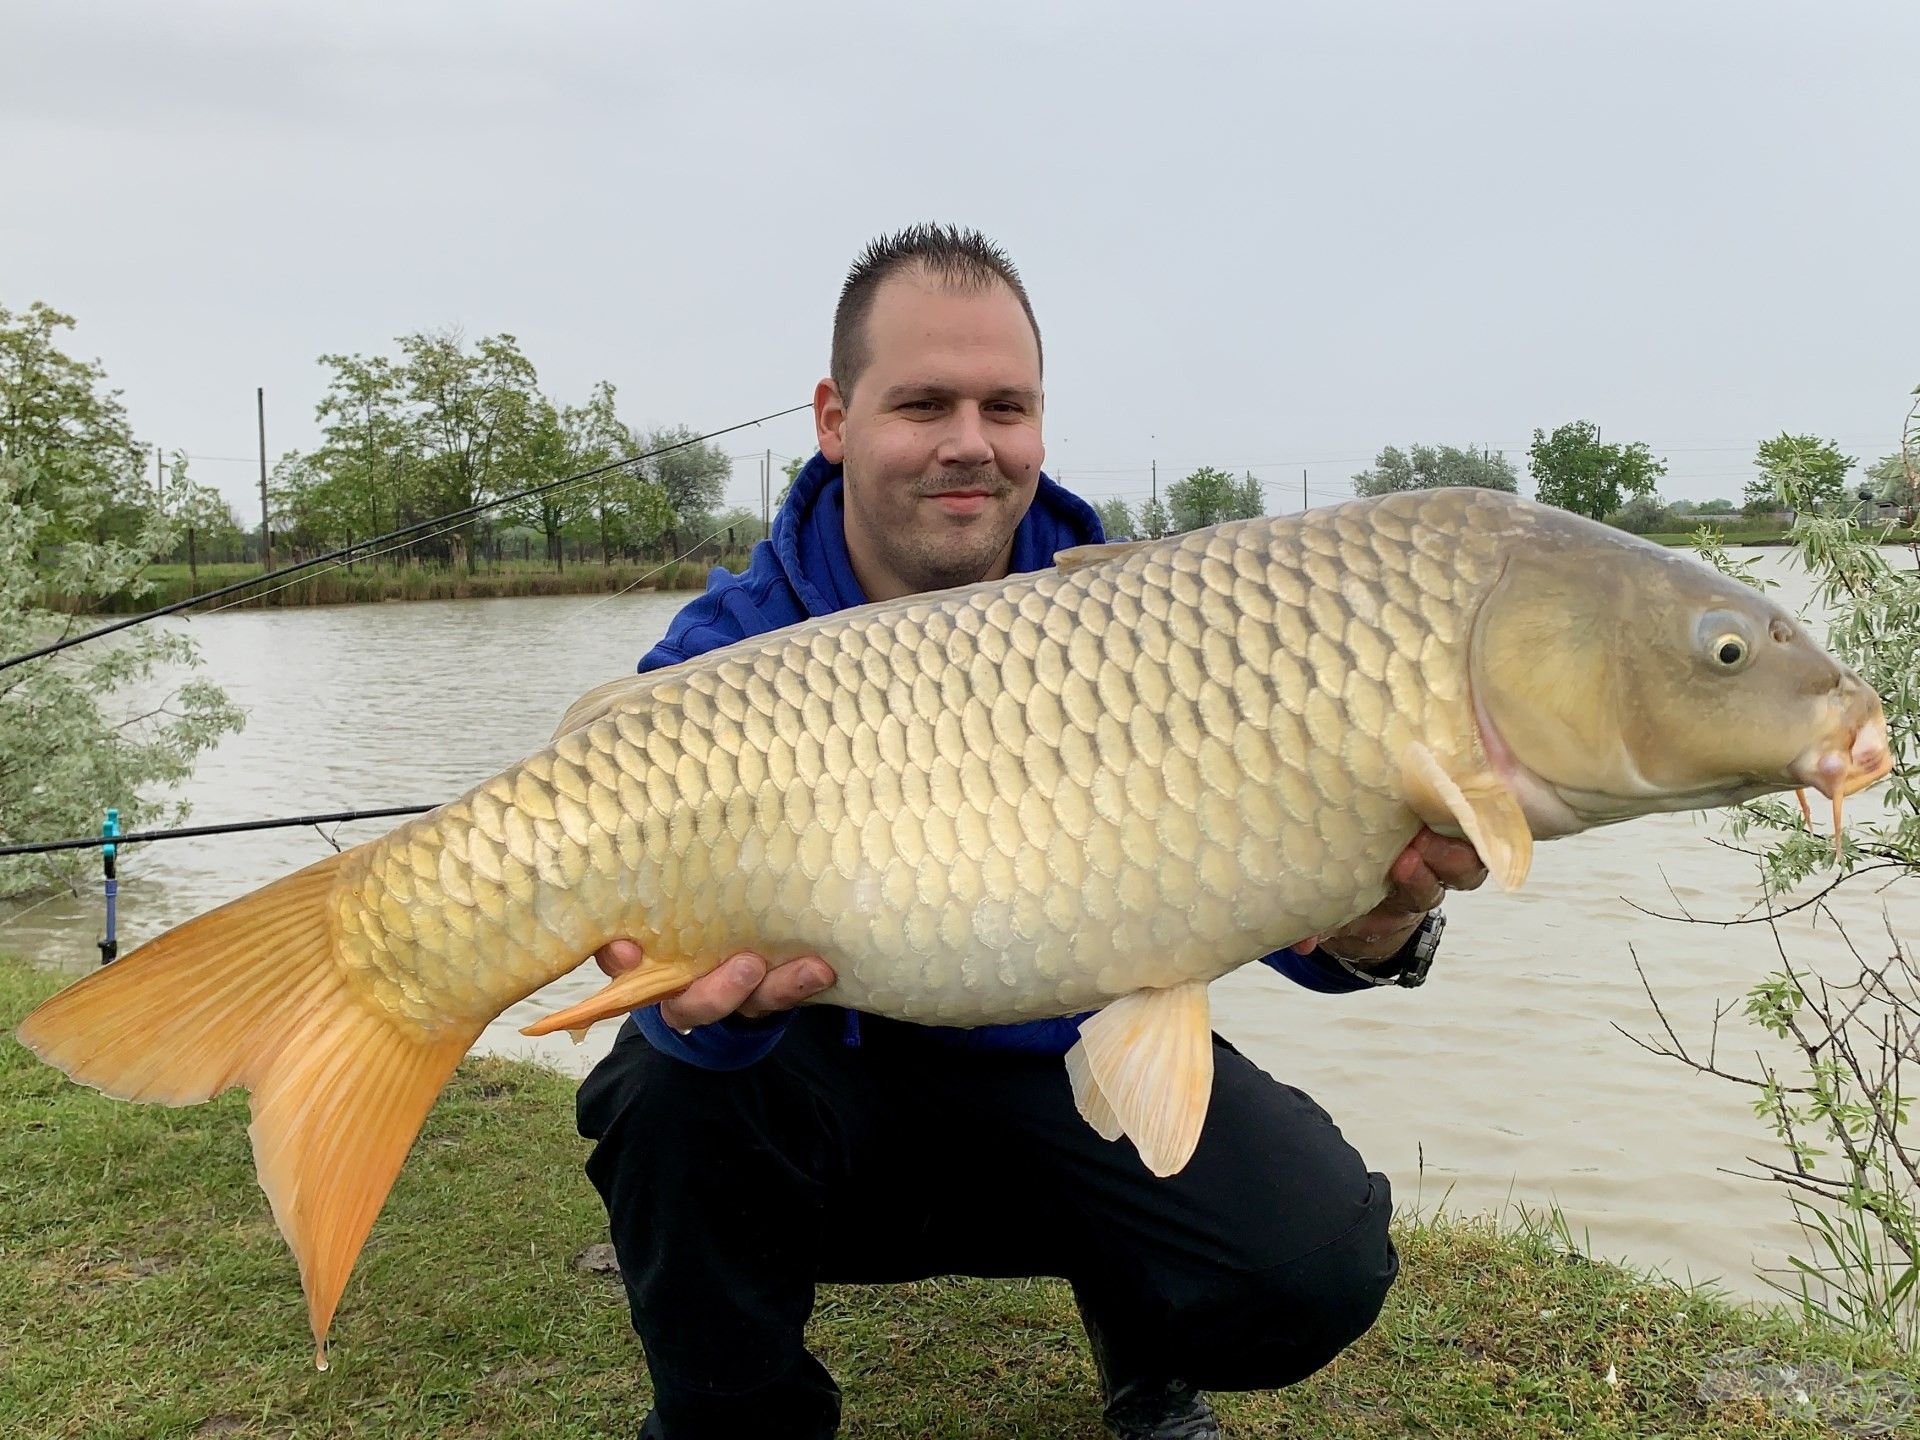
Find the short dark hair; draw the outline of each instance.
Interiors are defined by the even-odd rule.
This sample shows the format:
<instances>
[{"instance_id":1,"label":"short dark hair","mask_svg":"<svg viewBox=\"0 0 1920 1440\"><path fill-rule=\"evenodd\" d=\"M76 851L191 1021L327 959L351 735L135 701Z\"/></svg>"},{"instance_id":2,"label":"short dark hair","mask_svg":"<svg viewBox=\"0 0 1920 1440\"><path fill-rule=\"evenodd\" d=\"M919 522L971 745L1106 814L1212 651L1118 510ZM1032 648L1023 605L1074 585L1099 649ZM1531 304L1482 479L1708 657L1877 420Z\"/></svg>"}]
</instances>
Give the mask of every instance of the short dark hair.
<instances>
[{"instance_id":1,"label":"short dark hair","mask_svg":"<svg viewBox=\"0 0 1920 1440\"><path fill-rule=\"evenodd\" d=\"M918 224L871 241L850 268L835 312L830 357L830 374L844 401L871 358L866 326L879 286L892 275L917 265L937 282L958 290L982 290L1004 283L1019 302L1034 333L1037 352L1041 349L1040 333L1027 292L1011 259L1001 247L975 231L951 225Z\"/></svg>"}]
</instances>

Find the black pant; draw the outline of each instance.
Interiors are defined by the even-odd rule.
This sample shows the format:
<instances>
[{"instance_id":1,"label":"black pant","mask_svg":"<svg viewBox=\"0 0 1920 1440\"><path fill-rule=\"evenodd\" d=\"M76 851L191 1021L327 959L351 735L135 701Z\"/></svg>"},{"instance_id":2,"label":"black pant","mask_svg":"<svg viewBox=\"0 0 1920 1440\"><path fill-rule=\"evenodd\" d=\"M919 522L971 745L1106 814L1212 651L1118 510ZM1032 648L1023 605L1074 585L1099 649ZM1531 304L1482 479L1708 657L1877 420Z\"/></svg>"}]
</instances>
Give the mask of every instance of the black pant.
<instances>
[{"instance_id":1,"label":"black pant","mask_svg":"<svg viewBox=\"0 0 1920 1440\"><path fill-rule=\"evenodd\" d=\"M1115 1378L1178 1378L1204 1390L1284 1387L1316 1371L1370 1327L1397 1272L1387 1179L1368 1170L1325 1113L1302 1091L1278 1083L1215 1037L1216 1080L1205 1129L1193 1159L1176 1177L1154 1178L1127 1141L1105 1142L1076 1114L1061 1058L953 1047L911 1027L863 1017L861 1044L846 1046L841 1011L801 1010L772 1054L742 1071L709 1072L656 1052L630 1023L578 1093L579 1133L598 1142L586 1170L607 1204L613 1242L653 1380L656 1410L644 1434L676 1439L832 1436L840 1415L838 1388L802 1342L817 1282L896 1282L943 1274L1065 1277L1105 1338Z\"/></svg>"}]
</instances>

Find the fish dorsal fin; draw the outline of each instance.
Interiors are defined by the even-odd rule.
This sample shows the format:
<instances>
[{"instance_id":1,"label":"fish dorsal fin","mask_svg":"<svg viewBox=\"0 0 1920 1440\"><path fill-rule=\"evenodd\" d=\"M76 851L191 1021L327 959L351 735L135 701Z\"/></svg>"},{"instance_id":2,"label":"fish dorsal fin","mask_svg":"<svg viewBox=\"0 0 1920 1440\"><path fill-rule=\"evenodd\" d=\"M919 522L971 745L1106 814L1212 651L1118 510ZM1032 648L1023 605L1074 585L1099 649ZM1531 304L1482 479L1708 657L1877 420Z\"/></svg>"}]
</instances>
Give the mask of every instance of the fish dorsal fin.
<instances>
[{"instance_id":1,"label":"fish dorsal fin","mask_svg":"<svg viewBox=\"0 0 1920 1440\"><path fill-rule=\"evenodd\" d=\"M1454 824L1471 843L1502 890L1513 891L1523 883L1530 869L1534 837L1518 799L1496 773L1486 769L1450 772L1425 744L1414 742L1402 758L1410 808L1430 825Z\"/></svg>"},{"instance_id":2,"label":"fish dorsal fin","mask_svg":"<svg viewBox=\"0 0 1920 1440\"><path fill-rule=\"evenodd\" d=\"M1129 555L1154 543L1150 539L1075 546L1055 553L1054 562L1059 571L1069 572L1086 566Z\"/></svg>"},{"instance_id":3,"label":"fish dorsal fin","mask_svg":"<svg viewBox=\"0 0 1920 1440\"><path fill-rule=\"evenodd\" d=\"M1120 998L1081 1024L1080 1037L1066 1058L1077 1109L1105 1139L1127 1134L1150 1172L1165 1177L1183 1169L1199 1141L1210 1099L1214 1070L1207 983L1195 980L1166 989L1138 991Z\"/></svg>"},{"instance_id":4,"label":"fish dorsal fin","mask_svg":"<svg viewBox=\"0 0 1920 1440\"><path fill-rule=\"evenodd\" d=\"M625 701L642 693L660 681L658 672L645 672L639 674L624 676L593 688L580 697L567 709L551 738L555 740L596 720L609 713Z\"/></svg>"}]
</instances>

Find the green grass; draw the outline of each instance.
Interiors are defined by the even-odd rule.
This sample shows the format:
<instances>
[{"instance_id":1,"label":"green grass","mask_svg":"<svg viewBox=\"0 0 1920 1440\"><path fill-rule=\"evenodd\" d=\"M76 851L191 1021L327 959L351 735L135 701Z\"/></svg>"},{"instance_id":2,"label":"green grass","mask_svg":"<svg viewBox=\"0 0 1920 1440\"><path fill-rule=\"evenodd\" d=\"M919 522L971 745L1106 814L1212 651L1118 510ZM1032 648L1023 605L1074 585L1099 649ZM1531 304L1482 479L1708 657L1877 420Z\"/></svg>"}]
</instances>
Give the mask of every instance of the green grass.
<instances>
[{"instance_id":1,"label":"green grass","mask_svg":"<svg viewBox=\"0 0 1920 1440\"><path fill-rule=\"evenodd\" d=\"M309 578L277 582L231 601L249 608L483 598L609 593L628 589L701 590L715 564L740 571L748 562L744 553L699 560L573 564L560 571L543 562L507 561L469 573L464 566L357 564L352 568L323 568ZM197 584L185 564L155 564L146 569L153 586L139 596L117 595L104 613L138 613L261 574L256 564L201 564ZM44 594L39 603L61 611L71 607L58 595Z\"/></svg>"},{"instance_id":2,"label":"green grass","mask_svg":"<svg viewBox=\"0 0 1920 1440\"><path fill-rule=\"evenodd\" d=\"M253 1181L241 1098L176 1112L108 1101L44 1068L10 1038L13 1024L54 982L0 960L0 1350L0 1433L7 1437L348 1436L385 1440L617 1436L636 1431L648 1392L617 1280L576 1269L574 1257L604 1237L604 1215L580 1169L587 1147L572 1133L572 1082L527 1062L468 1061L432 1114L348 1287L334 1334L333 1369L315 1373L297 1276ZM1217 1397L1230 1437L1366 1440L1405 1436L1811 1436L1832 1432L1773 1413L1756 1398L1703 1403L1698 1391L1717 1354L1750 1345L1773 1359L1866 1368L1893 1364L1888 1353L1860 1339L1802 1332L1780 1312L1756 1313L1568 1253L1545 1225L1503 1230L1484 1220L1432 1219L1399 1227L1405 1269L1376 1328L1326 1372L1284 1393ZM954 1281L823 1289L811 1339L845 1389L847 1436L1100 1436L1092 1371L1066 1290L1056 1283Z\"/></svg>"}]
</instances>

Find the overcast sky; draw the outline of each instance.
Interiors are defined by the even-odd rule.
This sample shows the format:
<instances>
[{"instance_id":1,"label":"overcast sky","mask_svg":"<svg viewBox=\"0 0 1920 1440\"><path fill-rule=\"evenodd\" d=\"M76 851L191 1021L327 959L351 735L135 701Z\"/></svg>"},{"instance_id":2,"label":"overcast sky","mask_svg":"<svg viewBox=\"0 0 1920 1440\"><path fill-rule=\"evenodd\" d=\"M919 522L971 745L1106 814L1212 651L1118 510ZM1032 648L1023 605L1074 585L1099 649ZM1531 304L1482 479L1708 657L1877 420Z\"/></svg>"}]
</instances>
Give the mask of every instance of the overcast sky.
<instances>
[{"instance_id":1,"label":"overcast sky","mask_svg":"<svg viewBox=\"0 0 1920 1440\"><path fill-rule=\"evenodd\" d=\"M849 259L875 233L923 218L973 224L1005 244L1026 276L1046 341L1048 469L1088 496L1144 498L1156 456L1162 483L1202 462L1258 472L1275 508L1338 497L1380 445L1448 442L1524 450L1532 429L1584 417L1667 456L1669 497L1738 496L1757 440L1786 428L1829 436L1866 461L1892 451L1920 363L1920 6L1910 3L1662 3L1019 4L486 4L444 1L0 3L0 305L44 300L79 317L71 348L103 360L142 438L203 457L195 471L242 502L255 475L254 386L265 385L270 451L312 444L321 352L387 350L398 333L445 326L516 334L558 400L611 379L630 421L714 428L806 400L825 365L832 307ZM800 416L727 438L729 453L811 451L811 424ZM757 468L743 457L729 494L757 504Z\"/></svg>"}]
</instances>

